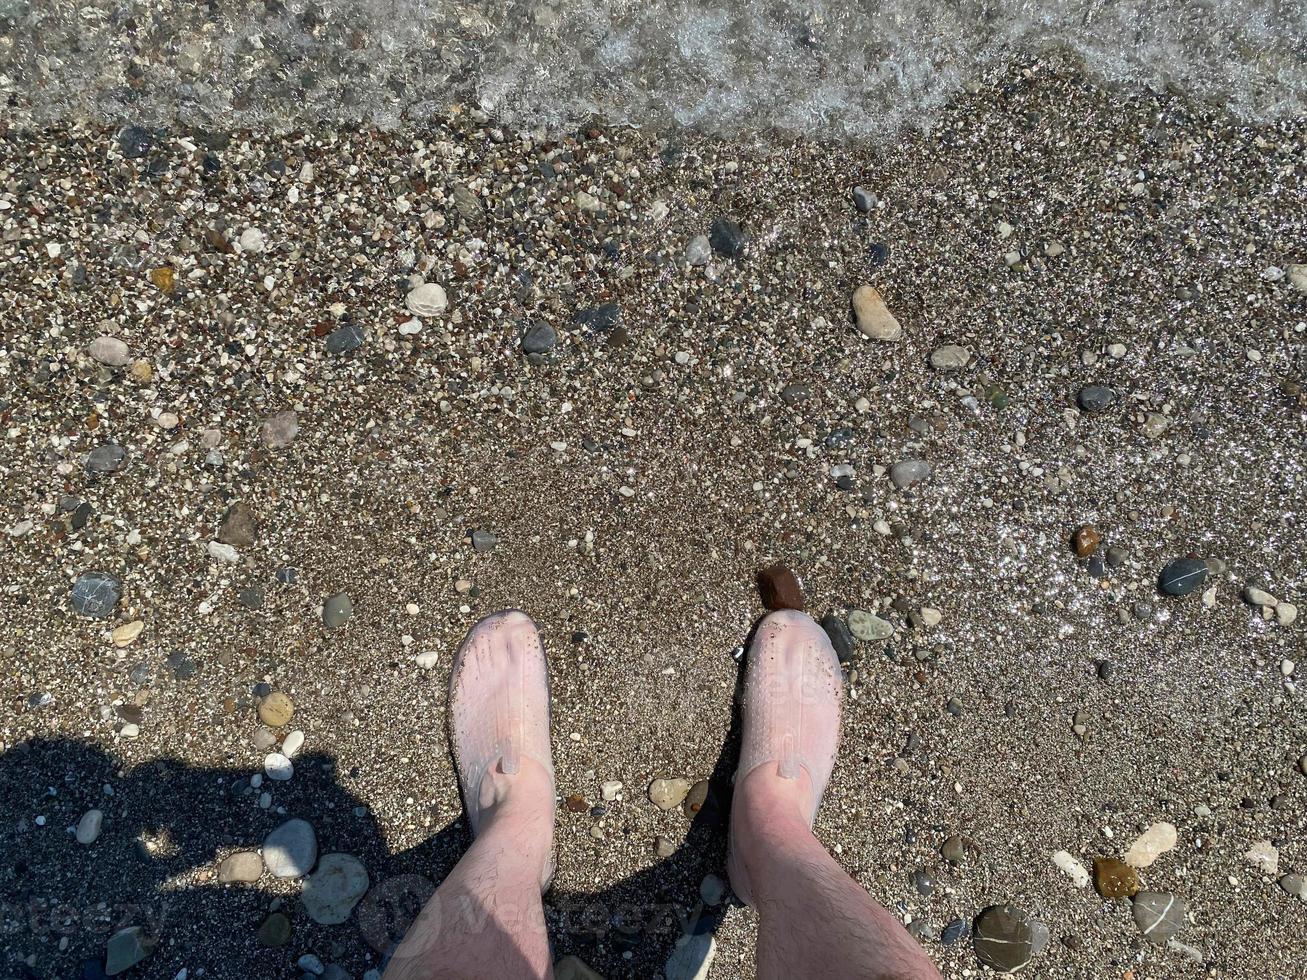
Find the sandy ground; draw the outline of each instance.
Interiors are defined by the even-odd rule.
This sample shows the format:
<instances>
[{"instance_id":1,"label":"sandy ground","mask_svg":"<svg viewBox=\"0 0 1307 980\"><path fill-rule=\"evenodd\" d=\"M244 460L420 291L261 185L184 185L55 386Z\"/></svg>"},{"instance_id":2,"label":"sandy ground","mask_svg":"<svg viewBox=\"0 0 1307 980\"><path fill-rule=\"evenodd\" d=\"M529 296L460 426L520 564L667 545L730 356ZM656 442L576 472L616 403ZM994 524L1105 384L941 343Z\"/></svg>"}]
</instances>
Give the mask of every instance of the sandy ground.
<instances>
[{"instance_id":1,"label":"sandy ground","mask_svg":"<svg viewBox=\"0 0 1307 980\"><path fill-rule=\"evenodd\" d=\"M870 149L772 138L738 142L598 128L551 140L513 135L470 112L390 133L4 132L0 142L2 380L0 881L7 977L94 977L111 931L142 922L159 945L130 977L284 977L307 952L360 978L467 841L443 729L448 671L459 638L485 612L513 605L535 616L551 659L558 793L602 809L558 812L558 877L546 901L554 944L609 977L658 975L707 872L724 873L720 812L729 789L734 653L760 612L754 570L779 559L800 573L813 613L875 610L896 628L889 642L857 644L838 766L816 828L850 874L913 928L946 978L984 973L968 937L942 943L946 924L1011 901L1046 923L1052 940L1028 972L1055 978L1301 978L1307 908L1278 881L1307 871L1307 714L1297 687L1305 621L1285 625L1241 596L1249 582L1299 607L1307 584L1305 359L1307 203L1303 124L1250 128L1183 98L1098 91L1061 66L1007 72L954 101L934 131ZM217 861L298 815L314 824L322 849L360 856L374 888L343 926L312 922L292 881L218 884ZM1140 873L1147 889L1184 897L1183 946L1147 943L1124 901L1075 885L1050 855L1116 856L1156 821L1175 824L1179 844ZM290 695L304 740L291 780L250 787L268 749L256 747L258 683ZM694 920L717 933L711 977L752 977L756 917L735 905ZM715 800L695 822L645 798L651 778L715 774ZM867 340L853 328L849 295L864 282L878 287L905 330L897 344ZM688 267L685 247L719 215L739 221L749 239L743 255ZM69 590L90 569L121 579L122 599L104 620L76 615ZM1188 554L1210 561L1204 586L1179 599L1157 593L1162 566ZM1093 524L1122 561L1096 578L1067 543L1079 525ZM413 324L404 302L416 273L448 290L449 309ZM233 503L253 512L253 543L211 548ZM932 463L928 480L900 491L884 469L906 458ZM284 448L264 444L262 423L292 409L300 429ZM277 908L294 926L289 943L265 949L255 934ZM519 340L537 322L556 329L554 350L529 361ZM107 442L126 450L116 472L87 473L87 454ZM1120 396L1102 413L1080 411L1076 392L1092 382ZM100 838L81 846L70 831L90 807L105 813ZM353 601L349 620L325 630L321 603L340 592ZM928 360L945 343L967 348L967 367L945 373ZM87 352L102 334L125 342L111 367ZM607 331L576 316L610 302L620 313ZM968 840L958 865L939 854L955 834ZM471 531L492 531L499 545L476 552ZM855 184L877 198L868 214L853 205ZM335 348L354 324L363 344L341 354ZM625 783L620 800L600 800L607 779ZM659 834L679 847L666 861L654 853Z\"/></svg>"}]
</instances>

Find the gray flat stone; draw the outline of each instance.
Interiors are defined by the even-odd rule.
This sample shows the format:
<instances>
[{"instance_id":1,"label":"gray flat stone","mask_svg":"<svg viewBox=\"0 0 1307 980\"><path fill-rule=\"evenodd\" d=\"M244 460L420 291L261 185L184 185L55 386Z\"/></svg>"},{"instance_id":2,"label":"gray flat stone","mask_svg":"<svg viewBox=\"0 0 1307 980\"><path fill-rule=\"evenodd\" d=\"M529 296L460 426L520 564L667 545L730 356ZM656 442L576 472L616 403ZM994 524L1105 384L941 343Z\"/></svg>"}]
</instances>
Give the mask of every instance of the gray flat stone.
<instances>
[{"instance_id":1,"label":"gray flat stone","mask_svg":"<svg viewBox=\"0 0 1307 980\"><path fill-rule=\"evenodd\" d=\"M1182 897L1168 893L1140 891L1133 899L1133 916L1136 924L1149 942L1156 945L1164 945L1183 927L1186 904Z\"/></svg>"},{"instance_id":2,"label":"gray flat stone","mask_svg":"<svg viewBox=\"0 0 1307 980\"><path fill-rule=\"evenodd\" d=\"M342 853L330 853L322 856L315 871L305 881L301 897L305 910L314 921L321 924L334 925L345 922L355 906L368 890L369 876L363 864L354 856Z\"/></svg>"},{"instance_id":3,"label":"gray flat stone","mask_svg":"<svg viewBox=\"0 0 1307 980\"><path fill-rule=\"evenodd\" d=\"M281 878L294 878L308 875L317 861L318 845L314 829L306 820L294 818L282 824L271 832L263 842L263 862L274 876Z\"/></svg>"},{"instance_id":4,"label":"gray flat stone","mask_svg":"<svg viewBox=\"0 0 1307 980\"><path fill-rule=\"evenodd\" d=\"M246 883L257 881L261 876L264 869L263 860L257 852L251 851L242 851L230 855L221 862L218 869L218 878L220 882L229 883L233 882Z\"/></svg>"},{"instance_id":5,"label":"gray flat stone","mask_svg":"<svg viewBox=\"0 0 1307 980\"><path fill-rule=\"evenodd\" d=\"M1048 932L1046 927L1026 911L1013 905L989 906L977 917L974 927L973 946L978 957L983 963L1000 972L1015 972L1027 966L1034 955L1047 944Z\"/></svg>"},{"instance_id":6,"label":"gray flat stone","mask_svg":"<svg viewBox=\"0 0 1307 980\"><path fill-rule=\"evenodd\" d=\"M890 481L900 490L905 489L928 478L933 470L931 464L923 460L914 459L901 461L893 465L889 472Z\"/></svg>"},{"instance_id":7,"label":"gray flat stone","mask_svg":"<svg viewBox=\"0 0 1307 980\"><path fill-rule=\"evenodd\" d=\"M105 444L95 448L88 454L85 464L86 471L93 475L106 475L114 472L121 468L126 458L126 452L121 446L110 444Z\"/></svg>"},{"instance_id":8,"label":"gray flat stone","mask_svg":"<svg viewBox=\"0 0 1307 980\"><path fill-rule=\"evenodd\" d=\"M148 937L141 926L131 926L118 931L107 941L104 971L108 976L115 976L124 972L144 960L153 952L156 942Z\"/></svg>"},{"instance_id":9,"label":"gray flat stone","mask_svg":"<svg viewBox=\"0 0 1307 980\"><path fill-rule=\"evenodd\" d=\"M353 608L351 598L345 593L338 593L327 598L324 602L322 615L324 626L329 629L334 629L344 624L352 614Z\"/></svg>"}]
</instances>

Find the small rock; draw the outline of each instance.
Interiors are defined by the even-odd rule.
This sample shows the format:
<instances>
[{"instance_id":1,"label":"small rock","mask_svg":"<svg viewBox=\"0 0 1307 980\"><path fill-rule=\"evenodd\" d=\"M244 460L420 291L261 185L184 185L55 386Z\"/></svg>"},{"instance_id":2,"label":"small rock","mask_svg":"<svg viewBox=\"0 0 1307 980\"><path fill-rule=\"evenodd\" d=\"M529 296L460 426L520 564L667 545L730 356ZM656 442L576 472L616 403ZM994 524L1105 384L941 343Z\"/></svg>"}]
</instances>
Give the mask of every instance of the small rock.
<instances>
[{"instance_id":1,"label":"small rock","mask_svg":"<svg viewBox=\"0 0 1307 980\"><path fill-rule=\"evenodd\" d=\"M130 361L130 354L126 343L119 338L107 336L100 336L89 345L88 352L93 359L107 366L114 367L121 367L127 365Z\"/></svg>"},{"instance_id":2,"label":"small rock","mask_svg":"<svg viewBox=\"0 0 1307 980\"><path fill-rule=\"evenodd\" d=\"M549 323L539 322L529 327L523 336L521 346L524 353L529 354L545 354L552 350L557 342L557 333Z\"/></svg>"},{"instance_id":3,"label":"small rock","mask_svg":"<svg viewBox=\"0 0 1307 980\"><path fill-rule=\"evenodd\" d=\"M277 878L294 878L306 876L312 869L317 860L318 845L315 830L306 820L294 818L280 825L267 836L263 843L263 860L269 871Z\"/></svg>"},{"instance_id":4,"label":"small rock","mask_svg":"<svg viewBox=\"0 0 1307 980\"><path fill-rule=\"evenodd\" d=\"M415 663L420 669L427 670L433 669L439 661L439 651L428 651L416 655L414 659Z\"/></svg>"},{"instance_id":5,"label":"small rock","mask_svg":"<svg viewBox=\"0 0 1307 980\"><path fill-rule=\"evenodd\" d=\"M257 527L253 511L246 503L239 502L229 507L223 518L217 534L217 541L236 547L251 547L256 541Z\"/></svg>"},{"instance_id":6,"label":"small rock","mask_svg":"<svg viewBox=\"0 0 1307 980\"><path fill-rule=\"evenodd\" d=\"M114 576L106 572L90 571L80 575L74 584L70 597L70 602L73 608L78 614L92 618L104 618L111 614L121 598L121 582Z\"/></svg>"},{"instance_id":7,"label":"small rock","mask_svg":"<svg viewBox=\"0 0 1307 980\"><path fill-rule=\"evenodd\" d=\"M942 620L942 614L940 610L930 607L921 607L917 614L917 620L921 627L928 628L932 628L938 625Z\"/></svg>"},{"instance_id":8,"label":"small rock","mask_svg":"<svg viewBox=\"0 0 1307 980\"><path fill-rule=\"evenodd\" d=\"M1270 840L1263 840L1253 844L1244 855L1245 859L1251 864L1269 876L1276 876L1279 871L1279 850Z\"/></svg>"},{"instance_id":9,"label":"small rock","mask_svg":"<svg viewBox=\"0 0 1307 980\"><path fill-rule=\"evenodd\" d=\"M554 980L605 980L602 976L593 970L579 958L574 955L568 955L561 958L554 966Z\"/></svg>"},{"instance_id":10,"label":"small rock","mask_svg":"<svg viewBox=\"0 0 1307 980\"><path fill-rule=\"evenodd\" d=\"M1296 606L1286 601L1276 603L1274 613L1278 624L1282 626L1291 626L1296 620L1298 613Z\"/></svg>"},{"instance_id":11,"label":"small rock","mask_svg":"<svg viewBox=\"0 0 1307 980\"><path fill-rule=\"evenodd\" d=\"M336 355L347 353L358 348L363 344L365 337L362 327L353 323L346 323L327 335L325 342L325 348L327 352Z\"/></svg>"},{"instance_id":12,"label":"small rock","mask_svg":"<svg viewBox=\"0 0 1307 980\"><path fill-rule=\"evenodd\" d=\"M715 939L711 932L703 932L681 938L664 965L664 980L706 980L715 954Z\"/></svg>"},{"instance_id":13,"label":"small rock","mask_svg":"<svg viewBox=\"0 0 1307 980\"><path fill-rule=\"evenodd\" d=\"M83 845L89 845L95 842L100 835L103 823L103 812L99 809L90 809L80 819L76 829L76 840Z\"/></svg>"},{"instance_id":14,"label":"small rock","mask_svg":"<svg viewBox=\"0 0 1307 980\"><path fill-rule=\"evenodd\" d=\"M263 764L265 774L274 781L288 781L293 777L294 769L291 759L280 753L269 753L265 758Z\"/></svg>"},{"instance_id":15,"label":"small rock","mask_svg":"<svg viewBox=\"0 0 1307 980\"><path fill-rule=\"evenodd\" d=\"M346 921L357 903L366 893L370 883L368 873L357 857L342 853L329 853L322 857L316 870L305 881L301 897L305 910L316 923L336 926Z\"/></svg>"},{"instance_id":16,"label":"small rock","mask_svg":"<svg viewBox=\"0 0 1307 980\"><path fill-rule=\"evenodd\" d=\"M251 883L258 880L263 872L263 861L257 852L251 851L241 851L230 855L222 860L218 868L218 881L225 883Z\"/></svg>"},{"instance_id":17,"label":"small rock","mask_svg":"<svg viewBox=\"0 0 1307 980\"><path fill-rule=\"evenodd\" d=\"M876 206L877 200L875 194L860 186L855 186L852 192L852 198L857 210L862 213L868 213Z\"/></svg>"},{"instance_id":18,"label":"small rock","mask_svg":"<svg viewBox=\"0 0 1307 980\"><path fill-rule=\"evenodd\" d=\"M893 636L894 629L890 623L865 610L853 610L848 614L847 621L849 629L855 637L865 642L877 642L886 640Z\"/></svg>"},{"instance_id":19,"label":"small rock","mask_svg":"<svg viewBox=\"0 0 1307 980\"><path fill-rule=\"evenodd\" d=\"M852 301L857 327L862 334L872 339L895 343L903 338L903 329L897 320L888 309L879 292L871 285L861 285L854 291Z\"/></svg>"},{"instance_id":20,"label":"small rock","mask_svg":"<svg viewBox=\"0 0 1307 980\"><path fill-rule=\"evenodd\" d=\"M342 592L333 595L324 600L322 616L324 626L328 629L336 629L345 623L350 617L353 611L352 601L348 595Z\"/></svg>"},{"instance_id":21,"label":"small rock","mask_svg":"<svg viewBox=\"0 0 1307 980\"><path fill-rule=\"evenodd\" d=\"M258 704L257 713L262 722L272 728L280 728L289 722L294 712L294 703L289 696L279 691L273 691L264 697Z\"/></svg>"},{"instance_id":22,"label":"small rock","mask_svg":"<svg viewBox=\"0 0 1307 980\"><path fill-rule=\"evenodd\" d=\"M739 225L734 221L725 217L718 217L713 220L710 229L709 239L712 249L722 256L733 258L738 257L743 253L747 239Z\"/></svg>"},{"instance_id":23,"label":"small rock","mask_svg":"<svg viewBox=\"0 0 1307 980\"><path fill-rule=\"evenodd\" d=\"M126 458L126 452L122 447L114 444L104 444L93 449L88 455L85 462L85 468L90 475L108 475L120 469Z\"/></svg>"},{"instance_id":24,"label":"small rock","mask_svg":"<svg viewBox=\"0 0 1307 980\"><path fill-rule=\"evenodd\" d=\"M619 323L621 312L620 305L614 302L605 304L578 312L574 317L574 321L590 332L603 334L612 331Z\"/></svg>"},{"instance_id":25,"label":"small rock","mask_svg":"<svg viewBox=\"0 0 1307 980\"><path fill-rule=\"evenodd\" d=\"M118 931L107 941L104 971L107 976L115 976L126 971L148 957L155 948L157 941L148 937L142 926L131 926Z\"/></svg>"},{"instance_id":26,"label":"small rock","mask_svg":"<svg viewBox=\"0 0 1307 980\"><path fill-rule=\"evenodd\" d=\"M1083 888L1090 882L1090 876L1088 871L1081 862L1068 852L1064 850L1059 850L1052 855L1053 863L1069 877L1077 888Z\"/></svg>"},{"instance_id":27,"label":"small rock","mask_svg":"<svg viewBox=\"0 0 1307 980\"><path fill-rule=\"evenodd\" d=\"M117 143L120 151L126 159L138 159L145 156L154 145L155 135L152 131L141 126L131 125L120 131L117 137Z\"/></svg>"},{"instance_id":28,"label":"small rock","mask_svg":"<svg viewBox=\"0 0 1307 980\"><path fill-rule=\"evenodd\" d=\"M602 799L609 802L615 801L623 786L623 782L619 780L606 780L600 785Z\"/></svg>"},{"instance_id":29,"label":"small rock","mask_svg":"<svg viewBox=\"0 0 1307 980\"><path fill-rule=\"evenodd\" d=\"M1299 899L1307 900L1307 880L1302 875L1291 873L1281 877L1278 882L1280 888L1288 894Z\"/></svg>"},{"instance_id":30,"label":"small rock","mask_svg":"<svg viewBox=\"0 0 1307 980\"><path fill-rule=\"evenodd\" d=\"M300 969L317 976L322 975L325 969L324 965L317 956L310 954L305 954L300 956L295 965Z\"/></svg>"},{"instance_id":31,"label":"small rock","mask_svg":"<svg viewBox=\"0 0 1307 980\"><path fill-rule=\"evenodd\" d=\"M1048 942L1048 929L1027 912L1013 905L989 906L976 919L973 930L973 946L978 957L983 963L1000 972L1013 972L1023 969Z\"/></svg>"},{"instance_id":32,"label":"small rock","mask_svg":"<svg viewBox=\"0 0 1307 980\"><path fill-rule=\"evenodd\" d=\"M699 895L704 904L711 907L720 905L726 895L727 889L726 882L715 874L708 874L702 879L699 889Z\"/></svg>"},{"instance_id":33,"label":"small rock","mask_svg":"<svg viewBox=\"0 0 1307 980\"><path fill-rule=\"evenodd\" d=\"M940 846L940 854L949 864L960 865L965 861L965 848L963 838L959 835L953 835L946 839Z\"/></svg>"},{"instance_id":34,"label":"small rock","mask_svg":"<svg viewBox=\"0 0 1307 980\"><path fill-rule=\"evenodd\" d=\"M1095 857L1093 861L1094 884L1099 893L1105 898L1120 898L1134 896L1142 886L1136 870L1118 858L1110 857Z\"/></svg>"},{"instance_id":35,"label":"small rock","mask_svg":"<svg viewBox=\"0 0 1307 980\"><path fill-rule=\"evenodd\" d=\"M896 488L902 490L914 485L928 478L933 470L931 464L923 460L911 459L898 462L892 466L889 472L889 478Z\"/></svg>"},{"instance_id":36,"label":"small rock","mask_svg":"<svg viewBox=\"0 0 1307 980\"><path fill-rule=\"evenodd\" d=\"M287 916L279 912L274 912L265 919L258 929L257 938L261 946L272 948L280 947L289 942L291 935L291 924Z\"/></svg>"},{"instance_id":37,"label":"small rock","mask_svg":"<svg viewBox=\"0 0 1307 980\"><path fill-rule=\"evenodd\" d=\"M1182 558L1173 561L1166 565L1159 578L1159 590L1165 594L1173 596L1181 596L1191 593L1201 586L1208 573L1208 565L1200 559Z\"/></svg>"},{"instance_id":38,"label":"small rock","mask_svg":"<svg viewBox=\"0 0 1307 980\"><path fill-rule=\"evenodd\" d=\"M686 247L684 254L684 261L691 266L705 266L711 259L711 245L707 235L698 235L690 240Z\"/></svg>"},{"instance_id":39,"label":"small rock","mask_svg":"<svg viewBox=\"0 0 1307 980\"><path fill-rule=\"evenodd\" d=\"M215 540L208 543L207 550L208 554L215 560L230 563L236 563L240 561L240 556L238 551L230 545Z\"/></svg>"},{"instance_id":40,"label":"small rock","mask_svg":"<svg viewBox=\"0 0 1307 980\"><path fill-rule=\"evenodd\" d=\"M651 802L660 809L666 811L673 809L682 803L693 785L690 780L682 777L656 778L649 784L648 795Z\"/></svg>"},{"instance_id":41,"label":"small rock","mask_svg":"<svg viewBox=\"0 0 1307 980\"><path fill-rule=\"evenodd\" d=\"M1110 387L1090 384L1081 388L1077 394L1076 401L1081 410L1087 413L1096 413L1105 410L1117 401L1117 395Z\"/></svg>"},{"instance_id":42,"label":"small rock","mask_svg":"<svg viewBox=\"0 0 1307 980\"><path fill-rule=\"evenodd\" d=\"M1183 927L1186 904L1183 898L1169 893L1141 892L1134 896L1133 915L1136 924L1149 942L1159 946L1164 945Z\"/></svg>"},{"instance_id":43,"label":"small rock","mask_svg":"<svg viewBox=\"0 0 1307 980\"><path fill-rule=\"evenodd\" d=\"M1078 558L1088 558L1097 550L1102 540L1102 535L1097 529L1090 525L1083 525L1072 535L1072 547Z\"/></svg>"},{"instance_id":44,"label":"small rock","mask_svg":"<svg viewBox=\"0 0 1307 980\"><path fill-rule=\"evenodd\" d=\"M1168 822L1155 822L1134 840L1123 856L1125 863L1137 869L1144 869L1149 867L1162 855L1175 848L1178 838L1176 826Z\"/></svg>"},{"instance_id":45,"label":"small rock","mask_svg":"<svg viewBox=\"0 0 1307 980\"><path fill-rule=\"evenodd\" d=\"M761 569L757 574L757 583L763 605L770 610L792 609L802 611L804 607L804 598L797 578L787 566L778 563Z\"/></svg>"},{"instance_id":46,"label":"small rock","mask_svg":"<svg viewBox=\"0 0 1307 980\"><path fill-rule=\"evenodd\" d=\"M145 627L142 620L135 620L117 627L111 632L111 639L116 648L124 648L132 644L140 635Z\"/></svg>"},{"instance_id":47,"label":"small rock","mask_svg":"<svg viewBox=\"0 0 1307 980\"><path fill-rule=\"evenodd\" d=\"M1248 604L1259 608L1274 608L1278 602L1277 598L1266 591L1253 585L1247 585L1243 592L1243 597Z\"/></svg>"},{"instance_id":48,"label":"small rock","mask_svg":"<svg viewBox=\"0 0 1307 980\"><path fill-rule=\"evenodd\" d=\"M692 818L702 810L707 803L710 792L710 782L706 779L701 779L692 785L682 804L682 808L686 816Z\"/></svg>"},{"instance_id":49,"label":"small rock","mask_svg":"<svg viewBox=\"0 0 1307 980\"><path fill-rule=\"evenodd\" d=\"M943 372L952 372L964 369L970 361L971 354L967 349L954 345L945 345L934 350L930 355L930 363L937 370Z\"/></svg>"},{"instance_id":50,"label":"small rock","mask_svg":"<svg viewBox=\"0 0 1307 980\"><path fill-rule=\"evenodd\" d=\"M660 835L655 838L654 845L656 855L661 858L669 857L675 852L676 848L675 843L665 836Z\"/></svg>"},{"instance_id":51,"label":"small rock","mask_svg":"<svg viewBox=\"0 0 1307 980\"><path fill-rule=\"evenodd\" d=\"M289 446L296 436L299 430L297 415L294 410L287 410L270 415L263 423L261 429L261 438L264 445L271 449L280 449Z\"/></svg>"},{"instance_id":52,"label":"small rock","mask_svg":"<svg viewBox=\"0 0 1307 980\"><path fill-rule=\"evenodd\" d=\"M853 637L844 620L831 611L821 618L820 624L830 640L840 662L845 664L853 658Z\"/></svg>"},{"instance_id":53,"label":"small rock","mask_svg":"<svg viewBox=\"0 0 1307 980\"><path fill-rule=\"evenodd\" d=\"M264 591L261 587L253 586L248 586L238 591L237 598L241 605L248 609L253 610L261 609L264 605L267 598Z\"/></svg>"},{"instance_id":54,"label":"small rock","mask_svg":"<svg viewBox=\"0 0 1307 980\"><path fill-rule=\"evenodd\" d=\"M498 545L499 539L494 533L483 530L474 530L471 535L472 544L474 551L484 553L492 550Z\"/></svg>"},{"instance_id":55,"label":"small rock","mask_svg":"<svg viewBox=\"0 0 1307 980\"><path fill-rule=\"evenodd\" d=\"M295 730L288 733L282 741L281 749L281 753L288 758L292 758L298 754L304 744L305 738L305 733L301 730Z\"/></svg>"},{"instance_id":56,"label":"small rock","mask_svg":"<svg viewBox=\"0 0 1307 980\"><path fill-rule=\"evenodd\" d=\"M952 919L944 928L939 939L943 945L951 945L967 935L968 929L967 923L961 919Z\"/></svg>"},{"instance_id":57,"label":"small rock","mask_svg":"<svg viewBox=\"0 0 1307 980\"><path fill-rule=\"evenodd\" d=\"M437 316L448 308L448 300L444 289L436 283L423 283L410 290L406 297L406 306L410 312L419 317L430 317Z\"/></svg>"}]
</instances>

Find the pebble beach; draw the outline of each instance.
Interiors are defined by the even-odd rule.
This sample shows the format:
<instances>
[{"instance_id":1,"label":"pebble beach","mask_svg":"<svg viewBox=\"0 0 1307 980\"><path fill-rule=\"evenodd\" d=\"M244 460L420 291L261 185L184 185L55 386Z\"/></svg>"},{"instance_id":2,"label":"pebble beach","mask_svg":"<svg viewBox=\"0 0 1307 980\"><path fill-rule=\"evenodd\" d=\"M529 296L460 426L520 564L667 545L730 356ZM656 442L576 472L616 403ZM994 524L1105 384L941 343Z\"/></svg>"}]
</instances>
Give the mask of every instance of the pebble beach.
<instances>
[{"instance_id":1,"label":"pebble beach","mask_svg":"<svg viewBox=\"0 0 1307 980\"><path fill-rule=\"evenodd\" d=\"M469 842L444 730L449 672L459 640L480 616L517 607L536 619L549 658L558 796L557 871L545 903L560 978L752 978L757 921L725 881L725 822L739 726L732 708L743 645L767 605L802 605L829 633L848 675L840 757L814 829L841 864L919 940L945 977L1300 979L1307 912L1307 620L1307 122L1291 116L1252 122L1179 92L1102 86L1067 57L1027 58L987 70L947 99L930 127L875 141L592 123L550 129L515 126L469 104L388 127L216 128L0 118L0 827L0 976L20 978L379 978L385 953Z\"/></svg>"}]
</instances>

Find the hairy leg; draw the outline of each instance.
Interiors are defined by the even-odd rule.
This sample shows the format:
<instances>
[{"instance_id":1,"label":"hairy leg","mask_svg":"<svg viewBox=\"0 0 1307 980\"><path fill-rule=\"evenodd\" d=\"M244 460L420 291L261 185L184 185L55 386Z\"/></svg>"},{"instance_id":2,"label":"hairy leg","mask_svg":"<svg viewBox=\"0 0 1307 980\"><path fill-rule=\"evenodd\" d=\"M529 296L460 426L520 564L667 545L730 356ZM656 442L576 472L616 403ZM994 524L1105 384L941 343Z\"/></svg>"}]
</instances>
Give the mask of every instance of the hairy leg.
<instances>
[{"instance_id":1,"label":"hairy leg","mask_svg":"<svg viewBox=\"0 0 1307 980\"><path fill-rule=\"evenodd\" d=\"M812 789L805 773L797 779L781 779L773 767L761 766L748 775L735 790L731 826L736 858L743 866L752 890L752 903L759 913L758 975L761 980L807 976L846 980L938 980L939 973L899 921L880 905L839 866L810 831L805 815Z\"/></svg>"},{"instance_id":2,"label":"hairy leg","mask_svg":"<svg viewBox=\"0 0 1307 980\"><path fill-rule=\"evenodd\" d=\"M553 817L553 786L545 770L530 760L523 760L519 773L512 776L493 774L503 799L482 812L481 829L471 847L428 902L393 955L383 980L482 980L489 977L513 980L553 976L541 896L541 880L551 856Z\"/></svg>"}]
</instances>

